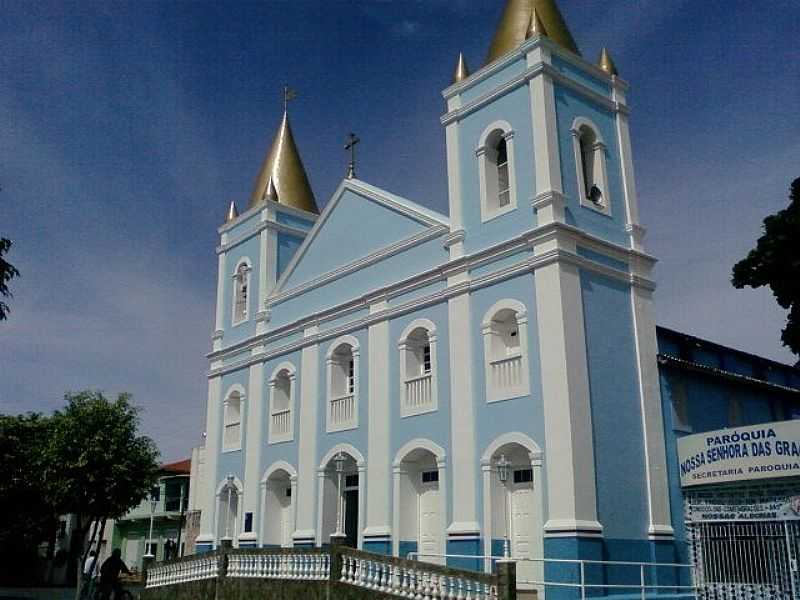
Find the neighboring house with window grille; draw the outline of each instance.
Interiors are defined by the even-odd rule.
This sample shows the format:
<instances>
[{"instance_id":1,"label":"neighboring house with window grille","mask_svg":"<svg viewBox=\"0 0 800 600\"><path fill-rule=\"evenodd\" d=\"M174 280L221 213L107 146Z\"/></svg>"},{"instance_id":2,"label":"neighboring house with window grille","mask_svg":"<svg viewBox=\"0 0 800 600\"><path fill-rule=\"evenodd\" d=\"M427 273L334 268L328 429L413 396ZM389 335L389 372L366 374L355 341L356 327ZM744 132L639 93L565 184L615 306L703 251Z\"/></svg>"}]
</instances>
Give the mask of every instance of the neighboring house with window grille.
<instances>
[{"instance_id":1,"label":"neighboring house with window grille","mask_svg":"<svg viewBox=\"0 0 800 600\"><path fill-rule=\"evenodd\" d=\"M235 546L320 546L338 529L358 548L401 555L418 550L439 561L442 553L474 556L498 553L506 536L516 556L582 559L675 561L680 558L685 539L676 536L675 486L668 469L672 418L685 433L692 429L692 388L663 415L653 297L655 259L645 251L638 211L626 95L628 87L605 55L599 66L582 58L553 0L536 0L545 34L527 34L532 1L508 0L486 65L446 87L442 123L446 146L449 215L351 177L342 181L320 213L285 112L243 213L232 210L219 229L217 299L208 384L206 462L198 551L208 551L228 539ZM451 559L461 567L484 568L481 559ZM496 465L503 462L511 474L501 482ZM746 405L725 411L747 419ZM443 207L445 198L424 199Z\"/></svg>"},{"instance_id":2,"label":"neighboring house with window grille","mask_svg":"<svg viewBox=\"0 0 800 600\"><path fill-rule=\"evenodd\" d=\"M153 512L150 497L144 499L124 516L114 522L111 542L112 548L119 548L122 552L122 558L129 568L141 570L143 556L150 550L158 560L164 560L169 553L172 557L183 556L186 546L186 527L185 520L190 498L189 486L192 465L190 459L160 465L157 483L153 489L152 496L156 498L155 508ZM151 513L153 518L152 538L150 534L150 525Z\"/></svg>"}]
</instances>

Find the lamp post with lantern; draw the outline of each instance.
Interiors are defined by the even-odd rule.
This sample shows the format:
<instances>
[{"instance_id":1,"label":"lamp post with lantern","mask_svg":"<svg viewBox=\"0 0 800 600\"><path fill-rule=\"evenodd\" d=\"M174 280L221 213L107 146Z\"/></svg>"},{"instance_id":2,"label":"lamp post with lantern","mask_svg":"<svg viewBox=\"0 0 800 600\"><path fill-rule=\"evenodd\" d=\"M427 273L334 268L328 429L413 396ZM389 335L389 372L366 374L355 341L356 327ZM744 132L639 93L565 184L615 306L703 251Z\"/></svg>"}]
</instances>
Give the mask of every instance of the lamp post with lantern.
<instances>
[{"instance_id":1,"label":"lamp post with lantern","mask_svg":"<svg viewBox=\"0 0 800 600\"><path fill-rule=\"evenodd\" d=\"M152 487L149 495L150 509L149 535L147 545L147 551L143 558L150 559L154 559L153 546L152 540L153 534L154 516L160 496L160 489L157 485Z\"/></svg>"},{"instance_id":2,"label":"lamp post with lantern","mask_svg":"<svg viewBox=\"0 0 800 600\"><path fill-rule=\"evenodd\" d=\"M507 561L510 557L510 549L509 534L510 526L508 516L508 496L507 483L511 465L503 453L496 463L498 478L502 485L503 497L504 524L505 528L503 555Z\"/></svg>"},{"instance_id":3,"label":"lamp post with lantern","mask_svg":"<svg viewBox=\"0 0 800 600\"><path fill-rule=\"evenodd\" d=\"M344 502L342 488L342 483L344 468L346 457L343 452L338 452L334 458L335 468L337 475L337 513L336 530L333 535L338 538L346 536L343 530L343 504Z\"/></svg>"}]
</instances>

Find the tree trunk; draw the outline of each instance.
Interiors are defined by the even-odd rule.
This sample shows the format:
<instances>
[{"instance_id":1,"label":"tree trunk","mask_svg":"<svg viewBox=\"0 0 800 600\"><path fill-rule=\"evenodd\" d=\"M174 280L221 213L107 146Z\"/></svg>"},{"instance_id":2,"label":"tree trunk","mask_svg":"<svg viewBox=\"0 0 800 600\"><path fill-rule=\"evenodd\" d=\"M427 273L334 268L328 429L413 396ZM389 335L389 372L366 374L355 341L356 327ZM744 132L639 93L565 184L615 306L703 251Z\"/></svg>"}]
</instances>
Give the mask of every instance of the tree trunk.
<instances>
[{"instance_id":1,"label":"tree trunk","mask_svg":"<svg viewBox=\"0 0 800 600\"><path fill-rule=\"evenodd\" d=\"M75 600L79 600L83 585L83 566L93 543L94 543L98 533L98 521L86 523L85 528L79 530L80 539L76 541L70 546L76 545L79 548L78 555L76 590ZM88 543L84 548L85 539L90 527L93 529ZM98 539L102 540L102 527L100 529L100 536ZM105 525L105 518L102 522L102 526ZM78 522L80 525L80 517L78 517Z\"/></svg>"}]
</instances>

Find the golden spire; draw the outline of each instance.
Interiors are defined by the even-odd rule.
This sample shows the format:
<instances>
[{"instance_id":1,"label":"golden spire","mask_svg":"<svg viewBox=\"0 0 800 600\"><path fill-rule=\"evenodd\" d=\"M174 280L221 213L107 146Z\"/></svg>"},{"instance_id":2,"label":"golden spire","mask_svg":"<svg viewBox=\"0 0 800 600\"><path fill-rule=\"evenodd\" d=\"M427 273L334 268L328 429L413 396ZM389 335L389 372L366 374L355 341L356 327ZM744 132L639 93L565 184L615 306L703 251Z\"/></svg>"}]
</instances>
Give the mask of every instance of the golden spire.
<instances>
[{"instance_id":1,"label":"golden spire","mask_svg":"<svg viewBox=\"0 0 800 600\"><path fill-rule=\"evenodd\" d=\"M238 216L238 212L235 203L235 201L231 201L229 207L226 217L225 222L226 224L231 222L235 220Z\"/></svg>"},{"instance_id":2,"label":"golden spire","mask_svg":"<svg viewBox=\"0 0 800 600\"><path fill-rule=\"evenodd\" d=\"M525 40L531 18L531 14L534 8L550 39L557 44L570 51L580 54L577 46L554 0L508 0L493 39L485 64L493 61L516 48Z\"/></svg>"},{"instance_id":3,"label":"golden spire","mask_svg":"<svg viewBox=\"0 0 800 600\"><path fill-rule=\"evenodd\" d=\"M546 36L547 32L545 28L538 15L536 8L534 7L532 10L530 20L526 34L526 40L538 35Z\"/></svg>"},{"instance_id":4,"label":"golden spire","mask_svg":"<svg viewBox=\"0 0 800 600\"><path fill-rule=\"evenodd\" d=\"M470 73L465 59L462 52L460 52L459 55L456 68L453 77L453 84L458 83L469 77Z\"/></svg>"},{"instance_id":5,"label":"golden spire","mask_svg":"<svg viewBox=\"0 0 800 600\"><path fill-rule=\"evenodd\" d=\"M318 209L289 124L288 112L285 107L281 124L257 177L254 188L249 201L248 209L269 199L274 195L277 202L299 209L318 214Z\"/></svg>"},{"instance_id":6,"label":"golden spire","mask_svg":"<svg viewBox=\"0 0 800 600\"><path fill-rule=\"evenodd\" d=\"M617 76L618 72L617 68L608 51L606 47L603 47L600 56L598 60L598 67L609 75Z\"/></svg>"}]
</instances>

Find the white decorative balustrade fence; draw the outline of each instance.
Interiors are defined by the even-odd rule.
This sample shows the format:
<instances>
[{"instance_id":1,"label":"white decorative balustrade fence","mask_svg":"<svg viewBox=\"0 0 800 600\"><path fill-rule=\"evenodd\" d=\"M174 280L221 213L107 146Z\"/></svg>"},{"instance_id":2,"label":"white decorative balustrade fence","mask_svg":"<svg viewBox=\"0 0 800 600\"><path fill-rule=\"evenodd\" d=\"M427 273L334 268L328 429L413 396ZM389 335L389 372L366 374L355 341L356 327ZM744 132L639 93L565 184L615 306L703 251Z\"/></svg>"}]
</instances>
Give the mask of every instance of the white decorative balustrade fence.
<instances>
[{"instance_id":1,"label":"white decorative balustrade fence","mask_svg":"<svg viewBox=\"0 0 800 600\"><path fill-rule=\"evenodd\" d=\"M329 580L330 556L326 553L316 553L312 552L267 554L249 552L244 554L230 553L227 571L227 577L234 578L254 578L296 580Z\"/></svg>"},{"instance_id":2,"label":"white decorative balustrade fence","mask_svg":"<svg viewBox=\"0 0 800 600\"><path fill-rule=\"evenodd\" d=\"M291 411L287 409L285 410L277 411L272 414L272 433L277 435L286 434L289 432L291 423Z\"/></svg>"},{"instance_id":3,"label":"white decorative balustrade fence","mask_svg":"<svg viewBox=\"0 0 800 600\"><path fill-rule=\"evenodd\" d=\"M411 564L406 561L387 560L386 557L369 557L345 553L342 557L340 582L385 594L392 594L400 597L425 600L496 600L498 596L498 589L493 577L476 573L448 572L435 566L419 562Z\"/></svg>"},{"instance_id":4,"label":"white decorative balustrade fence","mask_svg":"<svg viewBox=\"0 0 800 600\"><path fill-rule=\"evenodd\" d=\"M417 410L426 408L432 406L432 378L431 374L425 374L405 381L405 408L409 410Z\"/></svg>"},{"instance_id":5,"label":"white decorative balustrade fence","mask_svg":"<svg viewBox=\"0 0 800 600\"><path fill-rule=\"evenodd\" d=\"M152 566L147 572L146 588L151 588L216 578L219 572L219 556L215 554L210 554L186 558L173 562Z\"/></svg>"},{"instance_id":6,"label":"white decorative balustrade fence","mask_svg":"<svg viewBox=\"0 0 800 600\"><path fill-rule=\"evenodd\" d=\"M516 355L493 360L490 362L492 383L494 389L500 391L510 391L520 387L522 382L522 355Z\"/></svg>"},{"instance_id":7,"label":"white decorative balustrade fence","mask_svg":"<svg viewBox=\"0 0 800 600\"><path fill-rule=\"evenodd\" d=\"M344 425L352 422L354 417L354 396L351 394L330 399L330 416L329 421L331 425Z\"/></svg>"}]
</instances>

